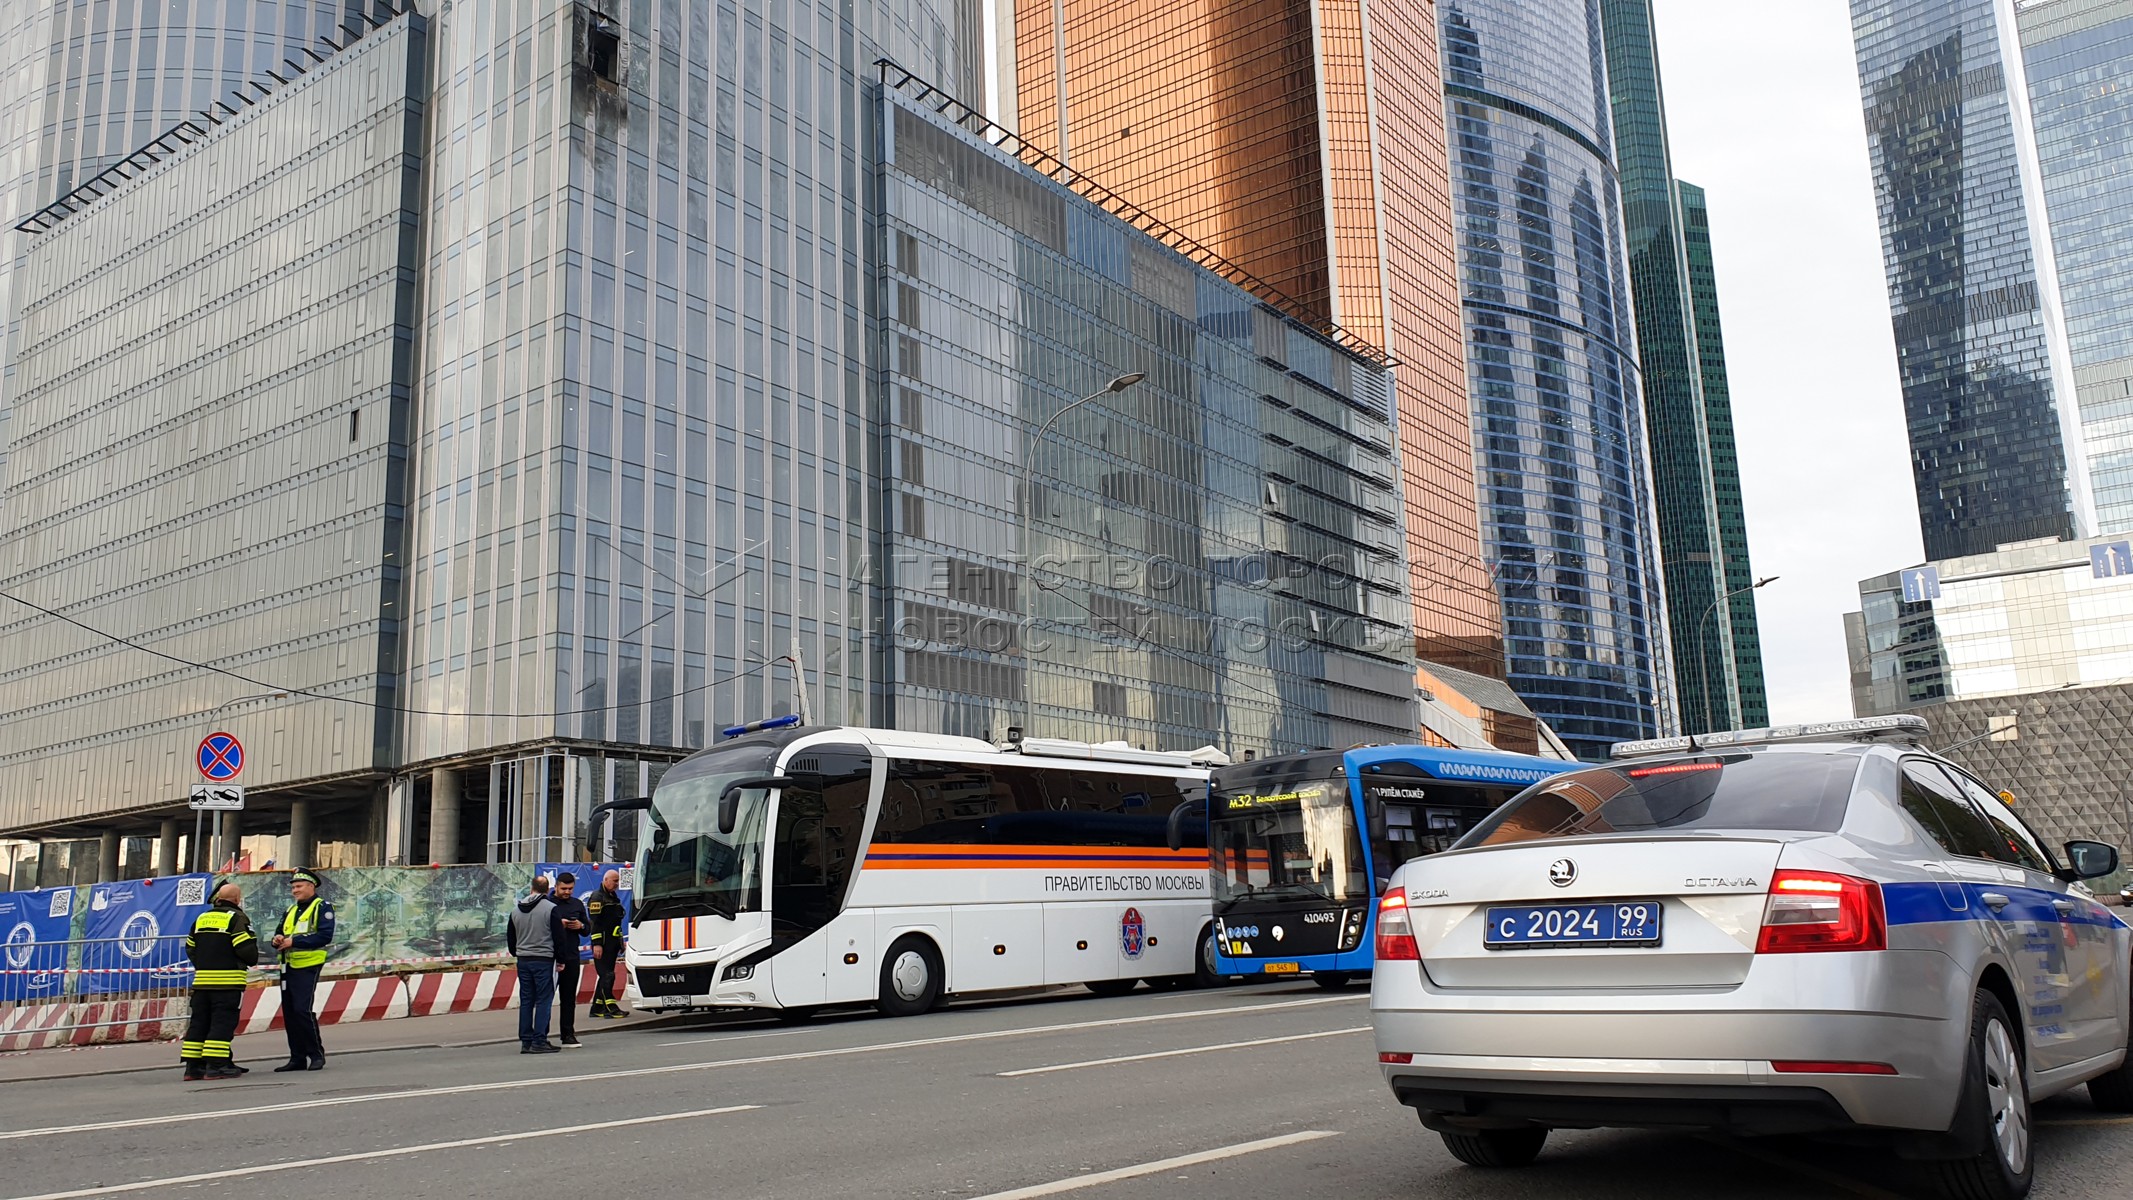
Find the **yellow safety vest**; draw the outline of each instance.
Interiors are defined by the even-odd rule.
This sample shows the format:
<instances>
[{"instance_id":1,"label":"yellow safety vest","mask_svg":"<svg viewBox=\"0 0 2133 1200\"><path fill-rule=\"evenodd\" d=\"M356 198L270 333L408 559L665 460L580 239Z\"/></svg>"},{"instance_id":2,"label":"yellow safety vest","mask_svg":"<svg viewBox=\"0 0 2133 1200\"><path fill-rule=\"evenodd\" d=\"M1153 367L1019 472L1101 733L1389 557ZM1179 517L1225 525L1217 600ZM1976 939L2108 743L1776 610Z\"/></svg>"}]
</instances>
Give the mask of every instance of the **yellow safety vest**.
<instances>
[{"instance_id":1,"label":"yellow safety vest","mask_svg":"<svg viewBox=\"0 0 2133 1200\"><path fill-rule=\"evenodd\" d=\"M281 926L281 934L288 937L315 931L321 898L315 897L312 901L301 909L293 903L285 913ZM312 950L292 949L282 950L281 957L285 966L300 969L323 965L328 957L328 952L321 948Z\"/></svg>"}]
</instances>

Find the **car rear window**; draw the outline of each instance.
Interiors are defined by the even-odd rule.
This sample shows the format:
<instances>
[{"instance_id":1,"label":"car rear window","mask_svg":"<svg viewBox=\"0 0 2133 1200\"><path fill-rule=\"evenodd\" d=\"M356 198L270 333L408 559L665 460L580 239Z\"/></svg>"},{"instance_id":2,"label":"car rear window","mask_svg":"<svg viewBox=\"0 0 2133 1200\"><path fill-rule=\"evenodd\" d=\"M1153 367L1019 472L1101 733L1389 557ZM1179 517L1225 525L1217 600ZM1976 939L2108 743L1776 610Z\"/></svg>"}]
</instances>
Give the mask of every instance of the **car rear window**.
<instances>
[{"instance_id":1,"label":"car rear window","mask_svg":"<svg viewBox=\"0 0 2133 1200\"><path fill-rule=\"evenodd\" d=\"M1840 752L1765 752L1612 764L1555 776L1522 792L1463 838L1455 849L1612 832L1712 829L1833 832L1841 827L1860 755Z\"/></svg>"}]
</instances>

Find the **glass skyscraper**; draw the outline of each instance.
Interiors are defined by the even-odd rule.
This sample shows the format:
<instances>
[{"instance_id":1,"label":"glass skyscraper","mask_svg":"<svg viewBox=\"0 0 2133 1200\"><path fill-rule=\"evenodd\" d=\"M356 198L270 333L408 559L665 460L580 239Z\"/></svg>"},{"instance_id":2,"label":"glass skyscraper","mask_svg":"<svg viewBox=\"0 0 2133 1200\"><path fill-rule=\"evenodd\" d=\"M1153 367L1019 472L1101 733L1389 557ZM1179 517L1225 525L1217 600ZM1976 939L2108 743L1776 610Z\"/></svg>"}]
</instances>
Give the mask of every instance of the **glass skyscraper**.
<instances>
[{"instance_id":1,"label":"glass skyscraper","mask_svg":"<svg viewBox=\"0 0 2133 1200\"><path fill-rule=\"evenodd\" d=\"M1695 184L1676 180L1680 200L1711 465L1712 492L1718 519L1727 593L1736 594L1721 607L1727 615L1737 684L1739 726L1746 729L1767 725L1769 714L1756 606L1753 600L1755 577L1750 561L1736 444L1705 192Z\"/></svg>"},{"instance_id":2,"label":"glass skyscraper","mask_svg":"<svg viewBox=\"0 0 2133 1200\"><path fill-rule=\"evenodd\" d=\"M2128 442L2133 356L2127 275L2133 256L2127 127L2133 124L2133 94L2120 85L2133 44L2133 5L2121 0L2057 0L2019 5L2002 0L1853 0L1853 17L1921 519L1928 559L1983 553L2013 542L2133 530L2133 443Z\"/></svg>"},{"instance_id":3,"label":"glass skyscraper","mask_svg":"<svg viewBox=\"0 0 2133 1200\"><path fill-rule=\"evenodd\" d=\"M1683 197L1673 175L1650 0L1603 0L1601 11L1624 213L1667 607L1681 720L1689 732L1741 727L1749 710L1764 710L1753 589L1727 595L1752 583L1727 398L1708 395L1713 378L1724 389L1723 348L1718 336L1715 283L1711 279L1707 219L1692 246Z\"/></svg>"},{"instance_id":4,"label":"glass skyscraper","mask_svg":"<svg viewBox=\"0 0 2133 1200\"><path fill-rule=\"evenodd\" d=\"M15 472L0 497L0 589L45 609L0 613L0 761L35 764L36 779L0 798L0 830L49 836L155 830L172 846L199 736L223 727L251 748L243 831L260 852L341 863L554 857L593 804L642 792L722 725L809 706L816 721L1002 734L1033 705L1032 731L1271 752L1399 736L1413 729L1413 642L1391 380L1383 364L1223 279L1237 271L1197 246L1191 259L908 95L971 74L972 6L959 0L497 2L421 5L260 85L127 169L26 223L14 313L24 329ZM1065 403L1131 370L1146 380L1063 421L1030 458L1020 439ZM1027 612L1041 635L988 645L986 619ZM1140 574L1077 577L1128 558Z\"/></svg>"},{"instance_id":5,"label":"glass skyscraper","mask_svg":"<svg viewBox=\"0 0 2133 1200\"><path fill-rule=\"evenodd\" d=\"M995 64L998 118L1044 150L1288 296L1290 310L1384 351L1395 361L1408 572L1420 658L1500 679L1504 669L1500 606L1480 542L1456 279L1435 20L1428 5L1332 0L997 0L1012 58Z\"/></svg>"},{"instance_id":6,"label":"glass skyscraper","mask_svg":"<svg viewBox=\"0 0 2133 1200\"><path fill-rule=\"evenodd\" d=\"M1672 725L1672 696L1637 350L1598 0L1452 0L1441 7L1445 89L1483 537L1503 598L1510 684L1581 755L1601 755L1613 741L1650 736Z\"/></svg>"}]
</instances>

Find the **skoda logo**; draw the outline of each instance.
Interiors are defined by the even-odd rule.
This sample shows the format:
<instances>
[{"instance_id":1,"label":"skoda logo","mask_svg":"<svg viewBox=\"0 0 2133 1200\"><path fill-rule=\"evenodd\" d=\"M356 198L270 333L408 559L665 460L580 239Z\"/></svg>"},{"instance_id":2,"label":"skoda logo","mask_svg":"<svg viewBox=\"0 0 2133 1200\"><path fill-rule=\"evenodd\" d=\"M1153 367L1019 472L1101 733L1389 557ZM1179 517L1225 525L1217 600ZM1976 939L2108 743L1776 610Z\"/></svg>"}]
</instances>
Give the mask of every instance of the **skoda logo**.
<instances>
[{"instance_id":1,"label":"skoda logo","mask_svg":"<svg viewBox=\"0 0 2133 1200\"><path fill-rule=\"evenodd\" d=\"M1567 887L1577 879L1578 869L1574 861L1564 858L1551 863L1548 869L1549 880L1554 886Z\"/></svg>"}]
</instances>

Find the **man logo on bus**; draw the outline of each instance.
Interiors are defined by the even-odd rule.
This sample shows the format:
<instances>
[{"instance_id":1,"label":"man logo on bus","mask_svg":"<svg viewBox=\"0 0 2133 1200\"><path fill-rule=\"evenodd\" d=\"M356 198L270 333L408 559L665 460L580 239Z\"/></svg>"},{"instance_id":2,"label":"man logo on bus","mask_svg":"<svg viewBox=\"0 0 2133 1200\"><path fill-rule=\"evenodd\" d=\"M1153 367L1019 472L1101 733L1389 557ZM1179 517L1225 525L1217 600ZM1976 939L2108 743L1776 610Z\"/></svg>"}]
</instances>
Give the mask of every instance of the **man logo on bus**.
<instances>
[{"instance_id":1,"label":"man logo on bus","mask_svg":"<svg viewBox=\"0 0 2133 1200\"><path fill-rule=\"evenodd\" d=\"M1125 957L1130 960L1137 960L1142 956L1146 943L1144 919L1137 909L1129 907L1123 914L1120 925L1121 947Z\"/></svg>"}]
</instances>

